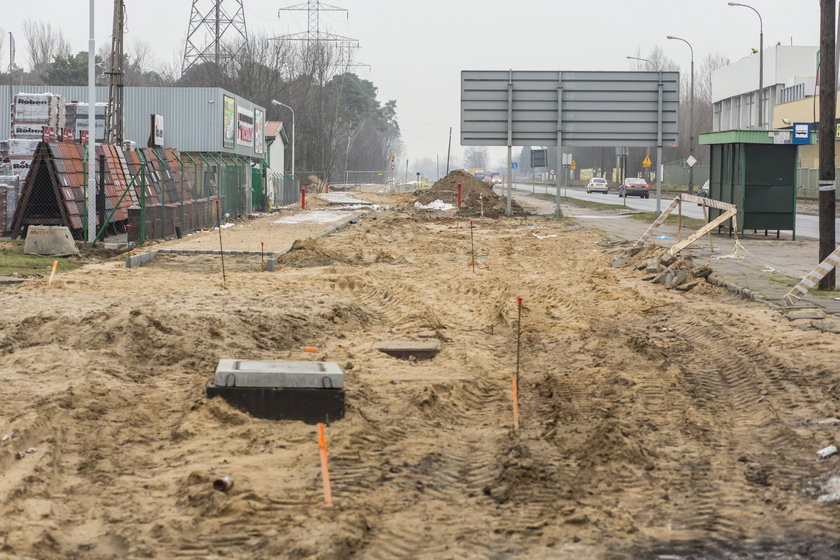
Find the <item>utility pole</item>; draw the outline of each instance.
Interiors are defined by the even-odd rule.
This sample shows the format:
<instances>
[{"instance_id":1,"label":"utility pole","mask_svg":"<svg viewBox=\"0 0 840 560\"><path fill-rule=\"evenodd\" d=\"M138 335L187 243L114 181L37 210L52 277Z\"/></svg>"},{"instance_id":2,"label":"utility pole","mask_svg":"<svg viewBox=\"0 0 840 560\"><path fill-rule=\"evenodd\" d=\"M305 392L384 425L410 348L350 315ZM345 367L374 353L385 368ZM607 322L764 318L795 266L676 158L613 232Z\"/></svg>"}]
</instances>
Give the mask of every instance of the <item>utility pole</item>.
<instances>
[{"instance_id":1,"label":"utility pole","mask_svg":"<svg viewBox=\"0 0 840 560\"><path fill-rule=\"evenodd\" d=\"M96 158L95 145L96 138L95 119L96 90L95 79L95 0L90 0L89 15L88 70L88 129L89 133L87 162L88 170L86 190L86 206L87 220L86 241L89 245L95 240L97 220L96 215L96 167L95 162Z\"/></svg>"},{"instance_id":2,"label":"utility pole","mask_svg":"<svg viewBox=\"0 0 840 560\"><path fill-rule=\"evenodd\" d=\"M449 141L447 150L446 167L446 175L448 175L450 171L450 158L451 146L452 132L452 128L450 125L449 134Z\"/></svg>"},{"instance_id":3,"label":"utility pole","mask_svg":"<svg viewBox=\"0 0 840 560\"><path fill-rule=\"evenodd\" d=\"M836 88L835 43L835 0L820 0L820 80L819 89L820 99L819 148L819 259L820 263L836 249L835 228L835 141ZM835 269L833 269L818 283L821 290L834 290L836 281Z\"/></svg>"},{"instance_id":4,"label":"utility pole","mask_svg":"<svg viewBox=\"0 0 840 560\"><path fill-rule=\"evenodd\" d=\"M13 80L13 74L15 51L15 44L12 32L9 32L9 46L10 50L9 57L9 82L8 86L9 92L10 114L10 132L9 136L11 139L12 135L11 132L13 128L14 114Z\"/></svg>"},{"instance_id":5,"label":"utility pole","mask_svg":"<svg viewBox=\"0 0 840 560\"><path fill-rule=\"evenodd\" d=\"M111 144L122 145L124 138L124 73L123 69L124 53L124 41L125 11L124 0L114 0L114 13L112 39L112 46L110 55L109 82L109 95L106 119L106 142ZM94 113L91 109L90 118L94 118Z\"/></svg>"}]
</instances>

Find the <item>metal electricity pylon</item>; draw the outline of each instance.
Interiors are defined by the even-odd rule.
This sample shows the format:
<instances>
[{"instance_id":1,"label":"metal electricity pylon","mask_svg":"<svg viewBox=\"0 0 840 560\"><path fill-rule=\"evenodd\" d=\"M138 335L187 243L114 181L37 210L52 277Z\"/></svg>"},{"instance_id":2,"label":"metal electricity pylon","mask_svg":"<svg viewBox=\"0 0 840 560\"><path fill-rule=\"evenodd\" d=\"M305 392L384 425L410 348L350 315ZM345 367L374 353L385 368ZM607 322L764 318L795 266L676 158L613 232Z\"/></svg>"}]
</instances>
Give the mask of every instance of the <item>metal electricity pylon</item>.
<instances>
[{"instance_id":1,"label":"metal electricity pylon","mask_svg":"<svg viewBox=\"0 0 840 560\"><path fill-rule=\"evenodd\" d=\"M192 65L208 62L214 63L218 66L225 66L237 56L247 43L247 31L242 0L193 0L182 68L182 73L187 71Z\"/></svg>"},{"instance_id":2,"label":"metal electricity pylon","mask_svg":"<svg viewBox=\"0 0 840 560\"><path fill-rule=\"evenodd\" d=\"M349 15L348 9L324 3L319 0L309 0L305 2L278 9L278 18L282 12L299 11L307 11L307 27L306 31L288 34L273 38L277 40L288 41L299 41L309 43L328 43L333 45L339 53L339 67L343 68L345 71L351 67L370 66L365 64L352 62L352 51L359 48L359 42L355 39L321 30L320 12L343 12Z\"/></svg>"}]
</instances>

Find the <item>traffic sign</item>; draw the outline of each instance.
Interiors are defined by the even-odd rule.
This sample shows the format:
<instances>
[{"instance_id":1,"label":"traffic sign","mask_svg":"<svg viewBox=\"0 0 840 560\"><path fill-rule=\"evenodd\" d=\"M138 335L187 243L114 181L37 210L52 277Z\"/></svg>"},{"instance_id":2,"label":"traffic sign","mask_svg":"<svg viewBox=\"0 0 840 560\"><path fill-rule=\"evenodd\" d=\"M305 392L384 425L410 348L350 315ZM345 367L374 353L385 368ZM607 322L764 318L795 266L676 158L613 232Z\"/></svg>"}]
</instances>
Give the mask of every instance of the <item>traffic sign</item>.
<instances>
[{"instance_id":1,"label":"traffic sign","mask_svg":"<svg viewBox=\"0 0 840 560\"><path fill-rule=\"evenodd\" d=\"M538 168L547 167L547 149L533 149L530 151L531 161L531 168Z\"/></svg>"},{"instance_id":2,"label":"traffic sign","mask_svg":"<svg viewBox=\"0 0 840 560\"><path fill-rule=\"evenodd\" d=\"M642 164L644 168L650 168L652 163L649 157L650 156L645 156L645 159L644 159Z\"/></svg>"},{"instance_id":3,"label":"traffic sign","mask_svg":"<svg viewBox=\"0 0 840 560\"><path fill-rule=\"evenodd\" d=\"M512 162L512 169L517 169L519 166L520 165L516 162Z\"/></svg>"},{"instance_id":4,"label":"traffic sign","mask_svg":"<svg viewBox=\"0 0 840 560\"><path fill-rule=\"evenodd\" d=\"M570 166L572 170L576 170L576 162L573 160L572 159Z\"/></svg>"},{"instance_id":5,"label":"traffic sign","mask_svg":"<svg viewBox=\"0 0 840 560\"><path fill-rule=\"evenodd\" d=\"M689 167L693 167L697 162L696 158L693 157L693 155L689 155L687 159L686 158L686 162Z\"/></svg>"}]
</instances>

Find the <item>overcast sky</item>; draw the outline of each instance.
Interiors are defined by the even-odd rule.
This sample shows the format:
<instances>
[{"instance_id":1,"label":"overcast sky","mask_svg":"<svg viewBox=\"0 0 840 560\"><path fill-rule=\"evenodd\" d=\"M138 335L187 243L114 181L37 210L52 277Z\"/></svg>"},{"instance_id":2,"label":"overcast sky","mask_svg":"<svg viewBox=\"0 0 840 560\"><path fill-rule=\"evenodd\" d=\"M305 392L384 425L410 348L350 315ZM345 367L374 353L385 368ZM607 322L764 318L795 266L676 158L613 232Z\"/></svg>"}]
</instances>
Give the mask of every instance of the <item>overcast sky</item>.
<instances>
[{"instance_id":1,"label":"overcast sky","mask_svg":"<svg viewBox=\"0 0 840 560\"><path fill-rule=\"evenodd\" d=\"M396 99L400 123L409 158L445 156L449 125L453 126L453 147L458 144L460 70L466 69L629 70L627 58L639 48L645 52L658 45L687 72L690 52L684 43L665 40L667 35L682 36L693 43L697 64L709 53L721 53L734 61L749 54L751 47L758 48L758 17L749 9L727 6L727 0L585 0L578 2L565 0L332 0L328 3L349 9L349 14L323 13L321 28L360 40L357 59L371 66L357 69L360 75L378 85L381 100ZM27 18L45 21L61 28L75 50L87 50L88 24L88 0L0 0L0 28L13 32L18 40L18 65L27 63L21 25ZM159 59L174 60L187 32L191 0L125 0L128 16L127 44L136 36L150 42ZM764 19L765 46L777 44L817 45L819 40L819 0L744 0L758 10ZM305 0L244 0L248 30L280 34L306 30L306 12L286 12L278 19L278 8ZM113 1L96 0L97 48L110 40Z\"/></svg>"}]
</instances>

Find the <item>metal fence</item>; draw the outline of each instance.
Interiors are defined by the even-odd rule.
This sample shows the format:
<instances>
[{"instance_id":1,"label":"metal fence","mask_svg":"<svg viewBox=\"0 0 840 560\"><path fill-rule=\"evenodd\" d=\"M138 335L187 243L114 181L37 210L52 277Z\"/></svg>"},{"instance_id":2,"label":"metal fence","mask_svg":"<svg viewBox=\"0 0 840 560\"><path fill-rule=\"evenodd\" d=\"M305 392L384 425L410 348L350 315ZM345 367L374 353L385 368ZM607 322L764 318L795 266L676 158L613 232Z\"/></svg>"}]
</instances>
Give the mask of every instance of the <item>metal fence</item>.
<instances>
[{"instance_id":1,"label":"metal fence","mask_svg":"<svg viewBox=\"0 0 840 560\"><path fill-rule=\"evenodd\" d=\"M142 243L150 239L165 238L208 227L214 227L220 220L225 221L255 211L267 211L274 207L292 204L298 201L300 196L299 182L294 176L268 172L259 166L254 167L248 159L227 154L177 152L173 150L147 150L138 150L141 154L150 153L145 162L145 196L129 211L130 221L137 222L129 227L129 241Z\"/></svg>"},{"instance_id":2,"label":"metal fence","mask_svg":"<svg viewBox=\"0 0 840 560\"><path fill-rule=\"evenodd\" d=\"M811 168L798 168L796 175L797 198L818 198L818 182L819 170ZM666 166L664 168L664 175L663 182L668 185L688 185L688 168L683 166ZM694 185L700 187L709 177L709 165L696 165L694 175ZM840 167L835 170L837 177L840 177Z\"/></svg>"},{"instance_id":3,"label":"metal fence","mask_svg":"<svg viewBox=\"0 0 840 560\"><path fill-rule=\"evenodd\" d=\"M687 186L689 183L689 168L686 166L664 165L663 184L681 186ZM694 165L694 172L693 183L697 189L704 184L709 178L709 165Z\"/></svg>"},{"instance_id":4,"label":"metal fence","mask_svg":"<svg viewBox=\"0 0 840 560\"><path fill-rule=\"evenodd\" d=\"M251 165L246 160L213 154L177 152L173 150L151 149L142 149L127 153L128 171L133 175L142 168L142 184L136 187L136 202L128 211L128 242L142 243L148 240L179 236L187 232L209 227L217 223L219 217L235 217L245 212L245 199L244 178Z\"/></svg>"},{"instance_id":5,"label":"metal fence","mask_svg":"<svg viewBox=\"0 0 840 560\"><path fill-rule=\"evenodd\" d=\"M344 181L345 184L350 185L357 186L361 184L386 184L389 179L393 179L394 172L390 172L383 170L364 171L356 170L349 170L345 172Z\"/></svg>"},{"instance_id":6,"label":"metal fence","mask_svg":"<svg viewBox=\"0 0 840 560\"><path fill-rule=\"evenodd\" d=\"M300 182L294 175L288 174L282 174L271 172L267 178L268 193L270 193L270 205L275 207L278 206L285 206L293 204L300 200Z\"/></svg>"},{"instance_id":7,"label":"metal fence","mask_svg":"<svg viewBox=\"0 0 840 560\"><path fill-rule=\"evenodd\" d=\"M796 173L797 191L797 198L809 199L810 198L817 199L819 195L818 183L819 179L819 169L809 168L798 168ZM840 167L835 170L835 177L840 177Z\"/></svg>"}]
</instances>

